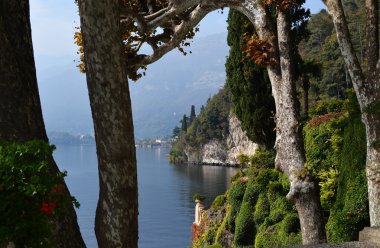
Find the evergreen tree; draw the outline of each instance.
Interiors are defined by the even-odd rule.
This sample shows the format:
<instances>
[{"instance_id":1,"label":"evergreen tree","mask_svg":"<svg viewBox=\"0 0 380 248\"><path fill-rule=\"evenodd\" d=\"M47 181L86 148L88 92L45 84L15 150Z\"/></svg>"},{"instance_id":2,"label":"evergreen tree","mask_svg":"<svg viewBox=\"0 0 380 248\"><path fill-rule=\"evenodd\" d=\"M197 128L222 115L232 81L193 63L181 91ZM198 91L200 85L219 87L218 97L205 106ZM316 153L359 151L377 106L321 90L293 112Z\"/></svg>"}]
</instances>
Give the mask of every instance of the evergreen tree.
<instances>
[{"instance_id":1,"label":"evergreen tree","mask_svg":"<svg viewBox=\"0 0 380 248\"><path fill-rule=\"evenodd\" d=\"M191 107L190 119L189 124L193 123L194 120L196 116L195 111L195 107L193 104Z\"/></svg>"},{"instance_id":2,"label":"evergreen tree","mask_svg":"<svg viewBox=\"0 0 380 248\"><path fill-rule=\"evenodd\" d=\"M182 123L181 130L185 132L187 131L187 126L188 128L187 121L187 116L185 115L183 115L183 118L181 122Z\"/></svg>"},{"instance_id":3,"label":"evergreen tree","mask_svg":"<svg viewBox=\"0 0 380 248\"><path fill-rule=\"evenodd\" d=\"M248 136L251 140L267 147L273 147L275 138L275 125L273 117L275 110L274 100L271 94L271 85L265 68L260 67L251 62L246 60L241 48L244 43L243 34L247 33L251 35L255 32L253 26L244 15L234 10L230 10L228 21L228 34L227 41L230 48L230 53L226 63L227 81L227 88L231 94L231 99L233 103L233 110L241 122L243 130L246 130Z\"/></svg>"},{"instance_id":4,"label":"evergreen tree","mask_svg":"<svg viewBox=\"0 0 380 248\"><path fill-rule=\"evenodd\" d=\"M174 138L178 136L179 136L181 129L177 126L173 129L172 133L172 137Z\"/></svg>"}]
</instances>

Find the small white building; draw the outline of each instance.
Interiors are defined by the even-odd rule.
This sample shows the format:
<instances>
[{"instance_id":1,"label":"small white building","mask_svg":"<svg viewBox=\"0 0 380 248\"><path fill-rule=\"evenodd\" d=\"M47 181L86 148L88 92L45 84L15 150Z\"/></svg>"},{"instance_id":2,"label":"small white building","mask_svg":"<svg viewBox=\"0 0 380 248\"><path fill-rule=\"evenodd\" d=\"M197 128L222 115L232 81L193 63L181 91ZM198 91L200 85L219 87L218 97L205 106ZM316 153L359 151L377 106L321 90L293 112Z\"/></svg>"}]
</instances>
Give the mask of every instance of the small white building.
<instances>
[{"instance_id":1,"label":"small white building","mask_svg":"<svg viewBox=\"0 0 380 248\"><path fill-rule=\"evenodd\" d=\"M204 211L204 206L202 202L203 201L197 200L195 200L196 204L195 209L195 219L194 224L198 226L201 224L202 216L202 215Z\"/></svg>"}]
</instances>

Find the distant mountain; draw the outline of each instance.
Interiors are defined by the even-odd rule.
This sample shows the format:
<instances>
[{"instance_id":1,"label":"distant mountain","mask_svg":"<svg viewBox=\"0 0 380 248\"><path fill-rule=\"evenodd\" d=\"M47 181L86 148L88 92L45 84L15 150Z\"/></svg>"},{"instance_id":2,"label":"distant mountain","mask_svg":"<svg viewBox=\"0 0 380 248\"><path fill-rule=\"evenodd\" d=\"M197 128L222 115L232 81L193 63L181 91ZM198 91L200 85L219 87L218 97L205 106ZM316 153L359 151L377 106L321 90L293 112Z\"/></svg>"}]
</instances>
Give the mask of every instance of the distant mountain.
<instances>
[{"instance_id":1,"label":"distant mountain","mask_svg":"<svg viewBox=\"0 0 380 248\"><path fill-rule=\"evenodd\" d=\"M177 125L181 115L190 113L189 106L194 105L198 108L203 104L223 86L225 81L225 71L224 67L225 59L228 53L228 47L226 43L226 33L196 38L189 49L193 53L186 56L181 55L178 51L173 51L156 63L149 66L145 76L137 82L130 82L131 95L134 119L135 132L136 138L146 138L170 135L173 127ZM59 131L73 133L93 133L93 128L86 84L85 77L78 72L73 62L68 58L65 66L59 66L58 58L40 58L41 65L44 60L54 60L52 68L39 68L37 63L37 68L41 98L46 126L48 132Z\"/></svg>"}]
</instances>

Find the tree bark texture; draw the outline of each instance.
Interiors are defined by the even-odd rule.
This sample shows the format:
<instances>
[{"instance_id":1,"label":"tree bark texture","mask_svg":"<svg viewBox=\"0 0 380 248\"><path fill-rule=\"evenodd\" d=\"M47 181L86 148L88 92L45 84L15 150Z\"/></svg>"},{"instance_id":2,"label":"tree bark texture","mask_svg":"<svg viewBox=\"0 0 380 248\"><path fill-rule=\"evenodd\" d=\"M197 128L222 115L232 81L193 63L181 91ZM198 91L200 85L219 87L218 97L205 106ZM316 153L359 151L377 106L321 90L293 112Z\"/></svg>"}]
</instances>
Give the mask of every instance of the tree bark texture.
<instances>
[{"instance_id":1,"label":"tree bark texture","mask_svg":"<svg viewBox=\"0 0 380 248\"><path fill-rule=\"evenodd\" d=\"M79 4L81 20L81 27L84 43L87 81L94 124L98 161L100 191L95 220L95 231L99 248L136 248L138 241L138 207L136 159L131 104L126 69L126 64L123 54L123 48L120 29L120 20L119 1L109 0L100 1L96 0L80 0Z\"/></svg>"},{"instance_id":2,"label":"tree bark texture","mask_svg":"<svg viewBox=\"0 0 380 248\"><path fill-rule=\"evenodd\" d=\"M0 139L17 142L23 142L31 140L42 140L48 142L42 115L37 82L31 34L29 6L29 1L25 0L13 1L1 0L0 3ZM71 204L67 206L67 213L58 220L54 220L56 229L54 231L54 241L57 242L59 247L76 248L83 248L85 245L81 236L77 222L77 217L73 207ZM52 173L56 174L59 170L54 161L52 161ZM66 186L67 194L70 194Z\"/></svg>"},{"instance_id":3,"label":"tree bark texture","mask_svg":"<svg viewBox=\"0 0 380 248\"><path fill-rule=\"evenodd\" d=\"M314 244L326 242L326 238L322 210L319 197L319 190L318 186L310 176L304 166L305 162L305 154L299 112L299 108L296 95L296 81L294 75L294 61L291 55L290 41L290 22L286 12L279 11L277 19L277 34L272 30L276 30L268 17L267 13L262 5L255 1L246 1L242 8L236 8L248 17L255 26L256 31L261 39L268 39L268 37L277 37L277 41L273 41L273 53L277 63L267 67L272 87L272 91L276 106L276 143L275 147L277 152L276 161L276 168L284 172L290 180L291 188L287 196L288 199L295 203L299 215L302 234L303 244Z\"/></svg>"},{"instance_id":4,"label":"tree bark texture","mask_svg":"<svg viewBox=\"0 0 380 248\"><path fill-rule=\"evenodd\" d=\"M362 114L362 120L366 128L367 149L366 170L368 186L369 208L371 226L380 226L380 131L380 83L379 78L380 72L379 49L379 41L378 36L379 32L378 21L378 1L372 0L366 0L367 40L367 58L368 60L367 79L354 51L345 16L343 6L340 0L325 0L326 4L334 23L340 48L355 90Z\"/></svg>"}]
</instances>

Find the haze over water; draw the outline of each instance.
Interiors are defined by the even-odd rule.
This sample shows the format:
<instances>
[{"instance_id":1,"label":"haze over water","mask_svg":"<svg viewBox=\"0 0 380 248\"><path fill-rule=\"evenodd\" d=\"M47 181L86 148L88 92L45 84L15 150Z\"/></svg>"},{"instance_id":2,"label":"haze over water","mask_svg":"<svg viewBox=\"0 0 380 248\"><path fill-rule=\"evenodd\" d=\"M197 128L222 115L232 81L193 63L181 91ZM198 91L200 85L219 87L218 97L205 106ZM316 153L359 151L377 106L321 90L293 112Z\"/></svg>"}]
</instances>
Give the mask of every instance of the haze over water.
<instances>
[{"instance_id":1,"label":"haze over water","mask_svg":"<svg viewBox=\"0 0 380 248\"><path fill-rule=\"evenodd\" d=\"M216 196L225 192L230 185L230 179L235 173L237 169L211 166L173 165L169 164L166 157L169 152L168 148L137 148L139 199L139 248L153 248L188 247L191 242L191 225L194 220L194 208L195 204L192 197L196 192L206 196L205 205L209 205ZM88 248L97 248L94 232L94 225L95 211L98 198L98 183L97 164L95 146L57 146L54 156L60 168L68 171L67 183L70 190L82 206L77 211L80 228Z\"/></svg>"}]
</instances>

